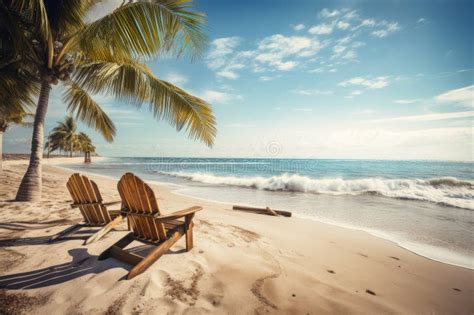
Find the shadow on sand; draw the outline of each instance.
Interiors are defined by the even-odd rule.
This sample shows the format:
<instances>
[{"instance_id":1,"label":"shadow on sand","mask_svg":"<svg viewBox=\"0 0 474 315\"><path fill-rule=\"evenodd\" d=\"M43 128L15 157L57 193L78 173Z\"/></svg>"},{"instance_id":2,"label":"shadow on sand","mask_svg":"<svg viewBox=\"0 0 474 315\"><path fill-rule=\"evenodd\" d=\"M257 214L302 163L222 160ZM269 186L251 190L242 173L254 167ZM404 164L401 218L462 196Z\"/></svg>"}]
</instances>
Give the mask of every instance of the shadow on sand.
<instances>
[{"instance_id":1,"label":"shadow on sand","mask_svg":"<svg viewBox=\"0 0 474 315\"><path fill-rule=\"evenodd\" d=\"M50 244L59 243L72 240L80 240L84 241L99 230L98 228L82 228L82 229L74 231L68 235L62 236L58 239L51 241L51 237L55 235L32 237L16 238L6 239L0 239L0 247L26 246ZM69 227L56 235L62 234L71 228Z\"/></svg>"},{"instance_id":2,"label":"shadow on sand","mask_svg":"<svg viewBox=\"0 0 474 315\"><path fill-rule=\"evenodd\" d=\"M88 274L98 274L109 269L116 268L125 268L127 271L132 267L113 258L109 258L103 261L98 261L98 256L89 254L86 248L70 249L68 252L72 258L71 262L56 265L32 271L0 276L0 289L14 290L23 289L33 289L45 287L66 282ZM135 247L129 250L134 253L145 254L156 247L148 245L144 245ZM185 251L185 249L172 251L171 249L165 254L179 254ZM125 276L116 280L123 280L127 277Z\"/></svg>"},{"instance_id":3,"label":"shadow on sand","mask_svg":"<svg viewBox=\"0 0 474 315\"><path fill-rule=\"evenodd\" d=\"M98 262L97 260L98 256L88 254L87 249L83 248L78 249L72 249L68 252L72 258L71 262L56 265L32 271L2 276L0 276L0 289L7 289L11 290L22 289L31 289L45 287L61 283L89 274L97 274L108 269L118 267L122 267L125 265L111 258L105 262Z\"/></svg>"}]
</instances>

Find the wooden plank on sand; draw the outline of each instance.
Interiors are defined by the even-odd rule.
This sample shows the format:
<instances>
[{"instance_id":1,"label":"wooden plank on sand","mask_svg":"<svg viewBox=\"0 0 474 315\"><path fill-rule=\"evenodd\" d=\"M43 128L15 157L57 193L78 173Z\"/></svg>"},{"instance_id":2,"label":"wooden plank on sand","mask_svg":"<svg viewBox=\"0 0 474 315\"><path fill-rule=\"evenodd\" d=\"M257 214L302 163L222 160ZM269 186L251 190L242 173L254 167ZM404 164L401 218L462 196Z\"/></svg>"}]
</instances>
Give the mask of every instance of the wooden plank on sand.
<instances>
[{"instance_id":1,"label":"wooden plank on sand","mask_svg":"<svg viewBox=\"0 0 474 315\"><path fill-rule=\"evenodd\" d=\"M291 217L292 213L288 211L269 209L271 208L262 208L250 207L246 206L234 205L233 210L245 211L260 214L271 215L276 216L274 215L279 215L287 217Z\"/></svg>"}]
</instances>

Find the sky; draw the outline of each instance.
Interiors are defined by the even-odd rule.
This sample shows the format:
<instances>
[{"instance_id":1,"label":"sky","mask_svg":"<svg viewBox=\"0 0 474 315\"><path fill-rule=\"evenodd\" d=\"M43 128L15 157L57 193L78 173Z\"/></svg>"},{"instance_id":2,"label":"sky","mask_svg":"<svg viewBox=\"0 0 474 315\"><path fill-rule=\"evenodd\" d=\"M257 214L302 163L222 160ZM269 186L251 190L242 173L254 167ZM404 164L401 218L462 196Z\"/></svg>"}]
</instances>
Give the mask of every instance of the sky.
<instances>
[{"instance_id":1,"label":"sky","mask_svg":"<svg viewBox=\"0 0 474 315\"><path fill-rule=\"evenodd\" d=\"M109 156L229 157L276 158L395 159L473 160L474 78L473 1L365 1L195 0L196 10L207 14L206 32L210 38L207 49L200 61L161 57L147 63L158 77L177 85L209 102L216 116L218 133L213 148L189 139L184 131L178 133L164 121L156 121L146 109L137 110L133 105L118 103L108 96L98 95L94 97L115 122L118 130L114 143L108 143L93 130L81 124L79 129L90 135L100 155ZM4 152L29 152L31 130L13 126L4 136ZM61 99L61 89L55 87L52 92L45 128L46 133L68 113ZM89 16L94 19L106 14L122 1L108 0L95 7Z\"/></svg>"}]
</instances>

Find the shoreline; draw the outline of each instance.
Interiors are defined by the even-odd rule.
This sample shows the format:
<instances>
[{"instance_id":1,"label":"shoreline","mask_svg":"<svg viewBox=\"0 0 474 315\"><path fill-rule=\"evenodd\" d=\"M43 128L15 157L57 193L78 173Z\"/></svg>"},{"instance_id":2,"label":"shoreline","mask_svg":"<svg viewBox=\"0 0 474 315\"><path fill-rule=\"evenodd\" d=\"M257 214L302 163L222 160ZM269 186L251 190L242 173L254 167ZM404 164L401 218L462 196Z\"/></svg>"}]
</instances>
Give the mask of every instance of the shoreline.
<instances>
[{"instance_id":1,"label":"shoreline","mask_svg":"<svg viewBox=\"0 0 474 315\"><path fill-rule=\"evenodd\" d=\"M364 232L374 237L391 242L403 249L432 261L467 269L468 270L474 270L474 264L467 265L457 261L464 260L469 260L470 258L445 249L425 244L404 242L391 235L375 229L353 226L348 224L327 220L320 219L307 215L302 215L297 213L293 213L294 217L305 220L309 220L320 223L351 230ZM179 188L181 185L151 180L146 181L156 186L163 186L170 190L175 195L218 204L231 207L234 203L196 196L179 192L187 187ZM70 171L76 171L66 166L61 166L57 164L76 164L80 161L72 161L70 160L65 163L61 160L51 160L49 164L55 167ZM119 177L92 172L81 170L81 173L90 176L99 176L113 180L118 181ZM433 252L438 253L443 252L453 254L459 259L453 260L444 259L440 255L432 254ZM240 204L250 206L260 206L264 207L266 205L260 205L240 203ZM430 201L412 200L415 202L428 202ZM102 161L108 159L108 157L100 157ZM472 211L468 209L459 208L459 209ZM385 196L379 196L383 198L390 198ZM456 208L455 206L445 206Z\"/></svg>"},{"instance_id":2,"label":"shoreline","mask_svg":"<svg viewBox=\"0 0 474 315\"><path fill-rule=\"evenodd\" d=\"M36 286L7 288L8 294L25 293L31 296L48 296L48 303L37 305L31 313L66 312L74 309L86 313L103 313L117 301L121 301L118 312L129 313L136 311L159 313L189 311L195 313L234 313L238 312L279 313L472 313L474 305L471 299L474 290L473 271L424 258L388 241L364 232L306 219L272 217L232 211L228 205L178 195L168 187L153 182L152 186L164 214L197 203L206 209L197 214L195 224L195 248L188 253L180 253L184 245L182 241L150 267L149 271L130 281L118 281L131 267L113 260L99 261L95 256L124 233L124 226L106 236L103 240L84 247L81 240L70 240L54 244L29 243L0 247L3 256L0 280L0 287L11 277L25 279L29 273L68 264L73 256L74 275L64 275L57 269L54 284L41 283ZM59 232L72 223L80 220L79 212L70 209L65 183L72 170L50 164L43 166L45 199L38 205L26 203L9 203L27 162L20 164L5 163L2 175L0 221L17 226L21 222L44 222L33 229L10 230L0 227L0 239L14 239L23 240L36 239ZM91 174L106 201L117 200L116 180L106 176ZM78 286L89 289L77 291Z\"/></svg>"}]
</instances>

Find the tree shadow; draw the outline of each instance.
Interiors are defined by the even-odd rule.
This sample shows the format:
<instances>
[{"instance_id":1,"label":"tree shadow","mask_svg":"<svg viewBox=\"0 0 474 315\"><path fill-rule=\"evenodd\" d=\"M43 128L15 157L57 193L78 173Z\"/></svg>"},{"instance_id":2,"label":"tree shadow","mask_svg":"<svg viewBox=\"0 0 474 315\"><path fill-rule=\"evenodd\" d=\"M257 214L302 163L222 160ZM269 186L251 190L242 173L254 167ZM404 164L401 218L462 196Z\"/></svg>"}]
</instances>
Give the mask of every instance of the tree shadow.
<instances>
[{"instance_id":1,"label":"tree shadow","mask_svg":"<svg viewBox=\"0 0 474 315\"><path fill-rule=\"evenodd\" d=\"M16 238L6 239L0 239L0 247L26 246L35 245L54 244L72 240L81 240L83 241L87 239L99 230L102 227L94 227L80 226L76 225L67 228L60 232L53 235L33 237ZM51 237L60 235L60 237L51 241Z\"/></svg>"},{"instance_id":2,"label":"tree shadow","mask_svg":"<svg viewBox=\"0 0 474 315\"><path fill-rule=\"evenodd\" d=\"M57 226L59 224L74 224L74 221L65 219L56 219L58 220L53 220L41 222L27 221L16 221L10 222L0 223L0 229L10 230L14 231L31 230L35 230L48 228Z\"/></svg>"},{"instance_id":3,"label":"tree shadow","mask_svg":"<svg viewBox=\"0 0 474 315\"><path fill-rule=\"evenodd\" d=\"M78 249L72 249L68 251L72 258L72 262L60 264L53 266L36 270L8 275L0 276L0 289L16 290L21 289L32 289L45 287L66 282L88 274L97 274L109 269L123 266L123 264L115 260L110 260L106 263L102 263L97 260L98 256L90 255L85 248L80 248Z\"/></svg>"}]
</instances>

